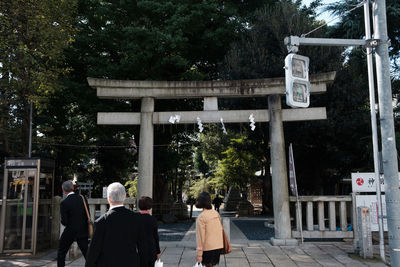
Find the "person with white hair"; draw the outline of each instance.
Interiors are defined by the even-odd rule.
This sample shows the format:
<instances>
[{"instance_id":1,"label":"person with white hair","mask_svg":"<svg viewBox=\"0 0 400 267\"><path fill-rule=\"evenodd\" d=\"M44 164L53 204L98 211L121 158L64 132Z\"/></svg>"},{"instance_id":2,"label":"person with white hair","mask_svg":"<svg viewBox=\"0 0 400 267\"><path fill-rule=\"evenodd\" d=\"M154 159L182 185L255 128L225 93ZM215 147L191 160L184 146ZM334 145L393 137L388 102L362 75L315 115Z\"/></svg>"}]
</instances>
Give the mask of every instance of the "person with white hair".
<instances>
[{"instance_id":1,"label":"person with white hair","mask_svg":"<svg viewBox=\"0 0 400 267\"><path fill-rule=\"evenodd\" d=\"M109 185L107 189L107 198L110 205L109 211L98 219L95 223L95 228L92 239L90 243L86 259L85 267L113 267L117 266L130 267L139 267L139 257L137 251L142 249L144 237L140 221L139 215L130 210L125 208L123 204L126 197L125 187L120 183L116 182Z\"/></svg>"}]
</instances>

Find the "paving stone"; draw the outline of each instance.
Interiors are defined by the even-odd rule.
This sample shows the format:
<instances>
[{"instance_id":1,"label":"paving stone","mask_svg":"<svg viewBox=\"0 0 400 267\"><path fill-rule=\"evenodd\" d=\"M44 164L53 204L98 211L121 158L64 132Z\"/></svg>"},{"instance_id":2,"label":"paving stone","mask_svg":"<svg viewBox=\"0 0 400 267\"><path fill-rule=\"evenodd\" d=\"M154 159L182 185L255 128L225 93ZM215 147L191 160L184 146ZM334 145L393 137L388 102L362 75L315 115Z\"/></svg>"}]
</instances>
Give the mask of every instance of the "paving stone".
<instances>
[{"instance_id":1,"label":"paving stone","mask_svg":"<svg viewBox=\"0 0 400 267\"><path fill-rule=\"evenodd\" d=\"M264 254L249 254L248 253L247 258L250 263L271 263L268 257Z\"/></svg>"},{"instance_id":2,"label":"paving stone","mask_svg":"<svg viewBox=\"0 0 400 267\"><path fill-rule=\"evenodd\" d=\"M244 247L243 250L247 256L247 254L264 254L264 252L262 248L260 247Z\"/></svg>"},{"instance_id":3,"label":"paving stone","mask_svg":"<svg viewBox=\"0 0 400 267\"><path fill-rule=\"evenodd\" d=\"M319 245L318 247L323 251L327 253L337 260L337 261L346 266L366 266L366 265L349 257L347 253L337 247L337 246L328 244L330 245Z\"/></svg>"},{"instance_id":4,"label":"paving stone","mask_svg":"<svg viewBox=\"0 0 400 267\"><path fill-rule=\"evenodd\" d=\"M163 252L163 254L172 255L170 254L177 255L182 255L182 253L184 249L183 247L167 247Z\"/></svg>"},{"instance_id":5,"label":"paving stone","mask_svg":"<svg viewBox=\"0 0 400 267\"><path fill-rule=\"evenodd\" d=\"M233 248L232 252L228 254L225 255L226 258L244 258L246 257L245 254L241 248L239 249L237 248Z\"/></svg>"},{"instance_id":6,"label":"paving stone","mask_svg":"<svg viewBox=\"0 0 400 267\"><path fill-rule=\"evenodd\" d=\"M248 267L250 266L249 263L246 258L226 258L226 266L229 267Z\"/></svg>"},{"instance_id":7,"label":"paving stone","mask_svg":"<svg viewBox=\"0 0 400 267\"><path fill-rule=\"evenodd\" d=\"M280 266L291 267L298 266L278 247L270 247L266 250L272 252L270 253L267 252L267 255L270 260L274 266ZM275 248L273 249L270 248Z\"/></svg>"},{"instance_id":8,"label":"paving stone","mask_svg":"<svg viewBox=\"0 0 400 267\"><path fill-rule=\"evenodd\" d=\"M273 265L269 263L254 263L250 262L250 267L273 267Z\"/></svg>"},{"instance_id":9,"label":"paving stone","mask_svg":"<svg viewBox=\"0 0 400 267\"><path fill-rule=\"evenodd\" d=\"M270 254L284 254L280 248L281 247L273 246L267 246L263 248L262 248L267 255Z\"/></svg>"},{"instance_id":10,"label":"paving stone","mask_svg":"<svg viewBox=\"0 0 400 267\"><path fill-rule=\"evenodd\" d=\"M161 257L161 258L164 263L170 264L174 264L178 265L179 262L181 258L180 255L168 254Z\"/></svg>"},{"instance_id":11,"label":"paving stone","mask_svg":"<svg viewBox=\"0 0 400 267\"><path fill-rule=\"evenodd\" d=\"M298 265L301 266L320 266L320 264L316 262L313 258L306 254L303 250L296 246L285 246L280 248L286 253L288 257Z\"/></svg>"},{"instance_id":12,"label":"paving stone","mask_svg":"<svg viewBox=\"0 0 400 267\"><path fill-rule=\"evenodd\" d=\"M338 266L343 266L342 264L330 255L322 250L318 247L314 245L310 245L308 246L303 246L302 248L304 251L306 253L312 257L312 258L323 266L329 266L333 267Z\"/></svg>"}]
</instances>

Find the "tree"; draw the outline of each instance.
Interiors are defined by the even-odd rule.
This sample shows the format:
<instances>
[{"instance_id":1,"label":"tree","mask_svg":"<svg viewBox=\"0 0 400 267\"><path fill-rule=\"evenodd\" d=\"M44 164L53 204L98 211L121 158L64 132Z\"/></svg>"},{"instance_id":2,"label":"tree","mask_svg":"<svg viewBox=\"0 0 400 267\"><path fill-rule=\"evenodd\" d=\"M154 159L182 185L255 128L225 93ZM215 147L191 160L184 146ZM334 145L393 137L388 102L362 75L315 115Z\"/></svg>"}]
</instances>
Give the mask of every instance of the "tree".
<instances>
[{"instance_id":1,"label":"tree","mask_svg":"<svg viewBox=\"0 0 400 267\"><path fill-rule=\"evenodd\" d=\"M253 177L254 178L258 167L257 162L248 146L248 140L239 138L240 139L231 139L230 145L228 146L227 150L222 153L224 157L219 163L217 168L216 177L220 178L225 185L230 186L236 186L244 190Z\"/></svg>"},{"instance_id":2,"label":"tree","mask_svg":"<svg viewBox=\"0 0 400 267\"><path fill-rule=\"evenodd\" d=\"M47 99L60 87L58 77L69 69L63 63L64 58L63 51L72 41L74 15L76 10L76 0L46 0L42 1L26 0L17 0L15 1L1 1L0 6L0 53L0 65L1 87L0 102L2 113L1 121L3 131L2 150L17 155L21 153L27 156L29 135L29 119L30 103L34 102L37 112L46 108ZM14 146L14 142L19 142L18 146ZM10 146L15 150L10 152Z\"/></svg>"},{"instance_id":3,"label":"tree","mask_svg":"<svg viewBox=\"0 0 400 267\"><path fill-rule=\"evenodd\" d=\"M77 30L74 43L65 53L67 66L72 70L62 79L64 89L51 99L51 106L42 117L41 126L45 136L41 142L72 144L74 148L66 146L48 146L46 153L52 153L60 159L59 166L68 166L59 175L68 176L74 172L77 164L90 167L90 175L102 186L111 178L128 177L130 172L136 171L137 158L132 158L121 150L103 147L98 149L91 146L121 146L128 145L127 140L120 139L121 134L129 133L138 137L139 127L96 126L96 113L100 111L136 112L140 110L140 102L136 100L107 101L98 99L94 90L88 87L86 80L87 76L100 78L143 80L194 80L211 79L218 76L218 64L223 58L229 48L229 44L235 39L244 26L243 19L248 15L245 11L265 1L248 1L241 3L234 1L223 2L215 0L209 1L121 1L79 0L77 20L75 26ZM184 128L180 126L155 126L154 170L157 184L165 184L159 181L175 182L172 177L178 173L173 173L180 156L166 147L180 131ZM157 110L199 107L202 101L185 100L156 100ZM86 164L94 159L97 164Z\"/></svg>"}]
</instances>

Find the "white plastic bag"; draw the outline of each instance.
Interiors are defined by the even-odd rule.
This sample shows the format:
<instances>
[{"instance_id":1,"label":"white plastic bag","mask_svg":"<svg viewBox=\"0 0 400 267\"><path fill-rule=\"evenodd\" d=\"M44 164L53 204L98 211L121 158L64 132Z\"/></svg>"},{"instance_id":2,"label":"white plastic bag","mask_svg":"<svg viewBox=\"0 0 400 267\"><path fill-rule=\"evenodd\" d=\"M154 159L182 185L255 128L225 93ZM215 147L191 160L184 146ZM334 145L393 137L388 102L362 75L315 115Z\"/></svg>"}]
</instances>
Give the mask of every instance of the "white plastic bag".
<instances>
[{"instance_id":1,"label":"white plastic bag","mask_svg":"<svg viewBox=\"0 0 400 267\"><path fill-rule=\"evenodd\" d=\"M203 267L203 265L201 263L197 262L196 263L193 267Z\"/></svg>"},{"instance_id":2,"label":"white plastic bag","mask_svg":"<svg viewBox=\"0 0 400 267\"><path fill-rule=\"evenodd\" d=\"M163 263L159 258L155 263L154 267L163 267Z\"/></svg>"}]
</instances>

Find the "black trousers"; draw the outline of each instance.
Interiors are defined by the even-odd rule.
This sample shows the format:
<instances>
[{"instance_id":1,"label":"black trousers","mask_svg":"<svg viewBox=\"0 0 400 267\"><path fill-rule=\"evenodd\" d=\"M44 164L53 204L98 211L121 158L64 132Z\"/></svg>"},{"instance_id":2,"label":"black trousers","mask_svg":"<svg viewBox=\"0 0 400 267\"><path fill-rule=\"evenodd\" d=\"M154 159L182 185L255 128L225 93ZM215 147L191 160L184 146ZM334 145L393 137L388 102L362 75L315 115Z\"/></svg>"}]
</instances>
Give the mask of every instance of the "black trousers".
<instances>
[{"instance_id":1,"label":"black trousers","mask_svg":"<svg viewBox=\"0 0 400 267\"><path fill-rule=\"evenodd\" d=\"M86 256L88 248L88 238L77 238L73 236L65 234L63 233L59 241L59 246L57 256L57 267L64 267L65 265L65 258L73 242L76 241L82 253L86 260Z\"/></svg>"}]
</instances>

